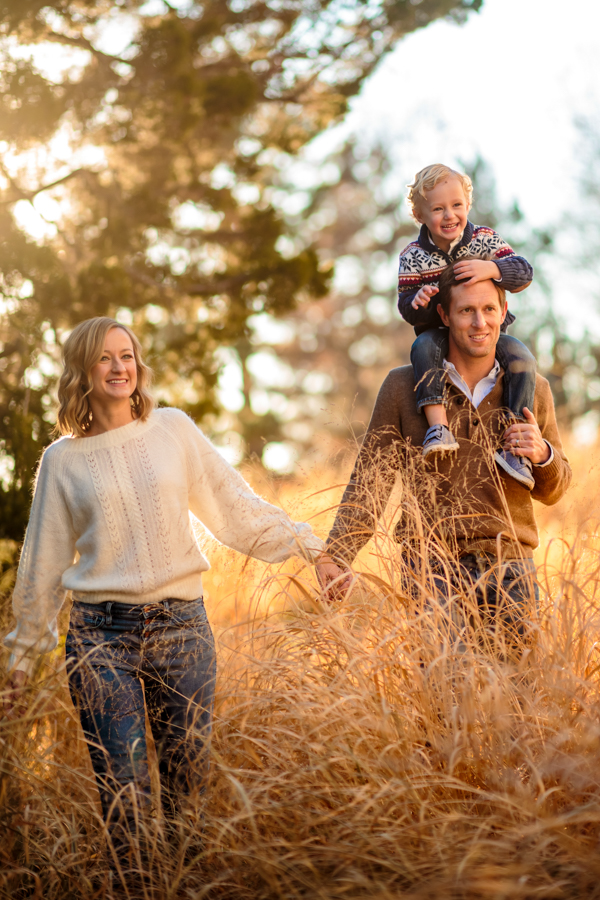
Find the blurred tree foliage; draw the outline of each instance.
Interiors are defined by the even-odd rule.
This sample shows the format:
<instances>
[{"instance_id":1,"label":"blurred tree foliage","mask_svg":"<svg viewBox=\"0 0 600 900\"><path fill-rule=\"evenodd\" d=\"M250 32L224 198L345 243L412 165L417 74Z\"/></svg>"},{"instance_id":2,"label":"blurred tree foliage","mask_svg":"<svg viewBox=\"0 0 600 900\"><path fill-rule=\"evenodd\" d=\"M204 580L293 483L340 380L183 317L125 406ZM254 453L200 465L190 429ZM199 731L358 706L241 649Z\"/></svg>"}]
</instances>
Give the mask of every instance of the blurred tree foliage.
<instances>
[{"instance_id":1,"label":"blurred tree foliage","mask_svg":"<svg viewBox=\"0 0 600 900\"><path fill-rule=\"evenodd\" d=\"M308 165L300 173L294 165L288 175L290 193L293 185L306 184L305 190L296 190L302 210L287 217L296 234L296 240L318 248L320 259L335 261L336 278L325 300L309 303L283 320L282 327L271 330L261 321L249 342L236 346L244 373L244 407L237 415L243 418L249 409L258 420L255 430L248 430L251 451L260 454L264 440L285 441L303 458L320 458L332 451L326 435L344 443L350 428L361 432L369 417L375 394L389 368L407 362L413 329L402 326L396 309L395 289L398 250L415 234L415 224L409 219L401 192L390 184L394 169L384 148L365 149L352 140L310 172Z\"/></svg>"},{"instance_id":2,"label":"blurred tree foliage","mask_svg":"<svg viewBox=\"0 0 600 900\"><path fill-rule=\"evenodd\" d=\"M563 222L545 229L531 229L517 204L504 210L498 202L493 175L483 160L477 160L470 171L476 187L474 216L498 229L516 249L533 262L535 269L534 285L528 290L509 299L511 306L518 314L513 332L530 346L538 361L538 369L550 381L560 425L570 427L582 417L591 413L600 422L600 342L592 327L575 341L565 315L557 311L556 295L557 289L552 277L558 268L550 264L560 258L572 268L576 258L580 260L579 284L571 289L589 299L597 299L598 251L600 244L600 133L591 121L579 122L582 138L580 158L583 164L577 220ZM570 232L570 241L575 237L576 245L568 248L559 238ZM582 281L587 280L588 288L583 287Z\"/></svg>"},{"instance_id":3,"label":"blurred tree foliage","mask_svg":"<svg viewBox=\"0 0 600 900\"><path fill-rule=\"evenodd\" d=\"M99 314L119 315L141 334L156 370L164 398L185 405L197 419L215 410L214 393L218 372L217 350L249 335L248 318L263 311L276 316L292 312L299 301L326 295L331 269L309 243L295 253L284 252L289 225L269 195L269 177L278 158L292 155L346 111L348 101L379 60L403 35L447 14L460 21L482 0L204 0L115 0L0 0L0 265L3 308L0 360L0 436L1 444L0 537L20 539L27 519L31 473L52 429L51 395L62 336L80 319ZM253 446L256 421L242 418Z\"/></svg>"},{"instance_id":4,"label":"blurred tree foliage","mask_svg":"<svg viewBox=\"0 0 600 900\"><path fill-rule=\"evenodd\" d=\"M582 437L591 439L600 424L600 341L598 327L599 323L600 293L598 285L600 250L600 116L597 110L586 117L575 121L580 137L577 156L579 166L577 211L566 216L561 224L562 240L559 251L574 276L569 279L568 286L573 304L582 308L589 323L578 340L573 341L571 323L557 316L547 315L536 335L563 418L570 422L582 416L585 426ZM579 310L577 317L581 322L582 316Z\"/></svg>"}]
</instances>

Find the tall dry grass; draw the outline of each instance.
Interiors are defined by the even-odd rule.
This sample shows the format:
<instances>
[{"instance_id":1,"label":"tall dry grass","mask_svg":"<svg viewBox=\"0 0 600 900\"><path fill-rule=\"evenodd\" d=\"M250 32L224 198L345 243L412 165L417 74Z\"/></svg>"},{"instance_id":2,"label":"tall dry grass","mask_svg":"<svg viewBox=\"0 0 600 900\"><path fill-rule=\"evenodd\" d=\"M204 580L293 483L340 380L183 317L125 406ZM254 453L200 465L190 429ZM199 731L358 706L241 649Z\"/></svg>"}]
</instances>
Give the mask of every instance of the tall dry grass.
<instances>
[{"instance_id":1,"label":"tall dry grass","mask_svg":"<svg viewBox=\"0 0 600 900\"><path fill-rule=\"evenodd\" d=\"M354 593L343 604L322 604L312 572L299 562L271 568L211 544L212 569L206 579L207 607L217 639L219 663L211 780L205 803L206 827L202 846L194 839L198 824L181 820L178 838L165 841L159 816L141 824L150 846L136 890L143 896L158 898L341 898L524 898L600 898L600 756L599 679L600 519L597 506L598 450L570 448L575 485L557 508L538 510L543 539L537 557L542 595L539 616L532 619L533 640L518 658L493 651L482 623L456 622L424 592L409 598L401 563L385 520L378 535L359 555ZM1 720L0 892L2 897L88 898L130 893L109 881L97 795L77 720L68 698L59 650L41 671L24 715L18 721ZM286 485L257 484L259 489L326 535L348 471L320 471ZM468 614L471 596L461 598Z\"/></svg>"}]
</instances>

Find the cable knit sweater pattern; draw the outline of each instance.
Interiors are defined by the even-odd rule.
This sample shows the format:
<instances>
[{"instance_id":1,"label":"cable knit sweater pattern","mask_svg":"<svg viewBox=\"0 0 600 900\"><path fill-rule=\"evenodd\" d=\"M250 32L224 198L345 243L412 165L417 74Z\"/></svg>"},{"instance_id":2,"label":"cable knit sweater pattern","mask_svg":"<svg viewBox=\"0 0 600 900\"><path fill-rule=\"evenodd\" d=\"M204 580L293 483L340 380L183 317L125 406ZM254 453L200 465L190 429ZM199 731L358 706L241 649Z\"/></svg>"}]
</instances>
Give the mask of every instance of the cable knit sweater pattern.
<instances>
[{"instance_id":1,"label":"cable knit sweater pattern","mask_svg":"<svg viewBox=\"0 0 600 900\"><path fill-rule=\"evenodd\" d=\"M57 647L57 616L69 589L75 599L90 603L113 601L143 605L171 598L191 601L202 595L201 573L210 567L195 538L190 512L222 543L242 553L273 564L297 555L312 561L321 551L324 543L312 533L309 524L292 522L284 511L259 498L189 418L177 409L158 409L144 422L137 421L98 436L59 439L45 450L38 470L32 507L13 595L13 608L18 625L4 641L12 653L11 664L29 671L37 655Z\"/></svg>"}]
</instances>

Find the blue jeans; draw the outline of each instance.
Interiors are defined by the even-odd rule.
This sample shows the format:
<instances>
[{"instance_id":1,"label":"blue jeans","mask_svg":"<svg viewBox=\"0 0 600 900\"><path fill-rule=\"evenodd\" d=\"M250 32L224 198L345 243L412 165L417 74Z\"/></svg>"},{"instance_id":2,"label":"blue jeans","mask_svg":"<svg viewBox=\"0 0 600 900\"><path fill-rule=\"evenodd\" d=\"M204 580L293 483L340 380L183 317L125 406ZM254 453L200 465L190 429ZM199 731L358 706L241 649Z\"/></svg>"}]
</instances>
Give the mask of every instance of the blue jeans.
<instances>
[{"instance_id":1,"label":"blue jeans","mask_svg":"<svg viewBox=\"0 0 600 900\"><path fill-rule=\"evenodd\" d=\"M168 600L145 606L109 602L98 605L74 602L66 648L70 692L81 720L101 798L103 814L116 849L125 845L136 832L136 813L152 806L147 755L145 715L146 710L157 752L163 811L171 819L193 791L203 792L207 774L216 670L214 641L202 598L194 601Z\"/></svg>"},{"instance_id":2,"label":"blue jeans","mask_svg":"<svg viewBox=\"0 0 600 900\"><path fill-rule=\"evenodd\" d=\"M528 633L528 624L537 611L539 603L539 589L536 579L536 569L532 559L506 559L499 562L496 557L478 552L442 562L438 559L430 559L427 572L428 592L437 598L443 608L448 612L447 625L456 639L466 625L480 625L498 655L521 648ZM474 608L456 607L456 597L471 596L476 602L477 616ZM411 588L416 592L420 583L418 563L410 556L409 564L416 577Z\"/></svg>"},{"instance_id":3,"label":"blue jeans","mask_svg":"<svg viewBox=\"0 0 600 900\"><path fill-rule=\"evenodd\" d=\"M504 371L504 387L503 404L516 419L523 420L523 407L533 411L535 388L536 360L529 350L517 339L505 333L500 333L496 349L496 357ZM443 403L446 378L442 362L449 352L448 328L433 328L421 333L411 347L411 362L415 376L417 407L420 411L426 405Z\"/></svg>"}]
</instances>

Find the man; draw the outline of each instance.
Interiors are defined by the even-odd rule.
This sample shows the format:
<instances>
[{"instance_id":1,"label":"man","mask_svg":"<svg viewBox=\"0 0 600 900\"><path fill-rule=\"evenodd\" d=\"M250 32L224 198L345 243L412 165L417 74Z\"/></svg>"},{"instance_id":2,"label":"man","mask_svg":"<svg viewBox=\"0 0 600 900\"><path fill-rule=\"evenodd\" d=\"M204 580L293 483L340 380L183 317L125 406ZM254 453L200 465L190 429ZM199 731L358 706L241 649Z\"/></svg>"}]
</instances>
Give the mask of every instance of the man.
<instances>
[{"instance_id":1,"label":"man","mask_svg":"<svg viewBox=\"0 0 600 900\"><path fill-rule=\"evenodd\" d=\"M453 265L448 267L440 278L438 311L449 332L449 353L444 365L446 375L445 400L450 425L460 449L433 460L422 458L421 447L427 427L426 418L417 411L413 371L411 365L391 370L381 387L365 438L328 539L328 556L321 559L317 574L332 598L348 585L347 568L374 532L387 503L398 472L402 473L405 491L400 520L396 523L395 536L410 567L417 572L424 561L433 577L437 594L447 598L459 588L472 587L480 607L493 610L503 606L503 622L522 634L521 618L528 601L537 595L532 556L539 539L531 498L548 505L556 503L567 490L572 475L558 433L551 391L547 380L537 374L534 409L524 411L526 421L507 424L507 410L502 409L503 375L494 354L507 307L504 288L490 279L473 284L456 281ZM535 485L531 491L499 470L494 464L494 453L501 447L531 460ZM506 610L506 596L522 611L518 616Z\"/></svg>"}]
</instances>

